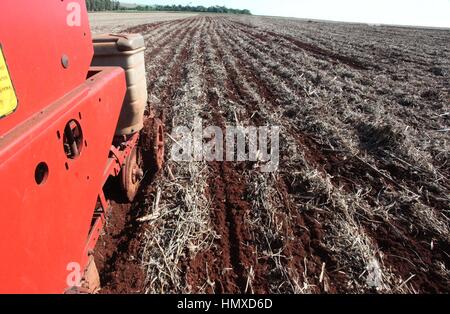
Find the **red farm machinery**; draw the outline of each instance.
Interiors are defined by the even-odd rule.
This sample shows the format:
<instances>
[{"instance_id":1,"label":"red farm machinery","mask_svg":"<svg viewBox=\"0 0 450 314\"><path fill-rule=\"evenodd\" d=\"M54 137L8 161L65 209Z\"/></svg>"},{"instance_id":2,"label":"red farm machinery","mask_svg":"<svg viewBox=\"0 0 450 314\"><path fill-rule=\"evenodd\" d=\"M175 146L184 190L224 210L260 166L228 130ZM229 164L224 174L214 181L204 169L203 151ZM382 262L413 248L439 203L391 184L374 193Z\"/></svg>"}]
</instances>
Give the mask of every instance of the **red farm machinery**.
<instances>
[{"instance_id":1,"label":"red farm machinery","mask_svg":"<svg viewBox=\"0 0 450 314\"><path fill-rule=\"evenodd\" d=\"M164 126L147 107L144 53L145 46L142 36L129 34L92 36L84 0L1 0L0 5L0 261L0 293L63 293L74 290L91 292L98 288L98 275L92 253L111 207L102 190L109 177L117 177L126 198L132 202L144 174L142 159L150 159L155 169L161 168L164 156ZM140 134L145 125L149 131L145 140L151 144L146 157L140 151Z\"/></svg>"}]
</instances>

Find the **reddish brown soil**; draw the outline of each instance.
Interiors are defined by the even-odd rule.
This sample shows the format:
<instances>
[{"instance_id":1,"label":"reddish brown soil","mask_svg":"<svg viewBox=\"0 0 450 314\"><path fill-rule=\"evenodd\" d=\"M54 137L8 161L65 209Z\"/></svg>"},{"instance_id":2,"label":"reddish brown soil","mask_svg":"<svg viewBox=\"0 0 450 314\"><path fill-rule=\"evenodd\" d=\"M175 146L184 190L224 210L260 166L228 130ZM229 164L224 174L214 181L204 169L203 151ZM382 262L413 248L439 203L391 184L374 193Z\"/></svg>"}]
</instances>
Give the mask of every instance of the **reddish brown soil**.
<instances>
[{"instance_id":1,"label":"reddish brown soil","mask_svg":"<svg viewBox=\"0 0 450 314\"><path fill-rule=\"evenodd\" d=\"M148 34L147 66L154 65L148 72L148 92L160 101L153 106L166 118L168 132L174 127L171 120L175 114L174 99L183 93L190 63L198 65L205 104L200 114L209 123L225 129L235 119L227 104L232 103L238 110L236 116L254 126L264 126L280 112L276 122L283 127L280 171L268 179L277 193L278 202L275 217L281 227L278 237L267 238L265 233L249 222L257 211L261 220L269 219L263 209L254 207L252 189L256 179L250 175L254 163L209 162L208 166L206 198L211 201L210 212L211 223L218 236L213 247L183 260L179 266L187 287L196 293L207 277L212 283L203 293L240 293L299 292L292 282L307 286L305 292L332 293L375 292L373 287L365 286L366 262L363 255L341 244L354 239L343 239L335 224L347 216L357 222L360 234L368 238L385 272L396 277L381 292L397 292L406 287L411 291L430 293L450 292L450 240L443 230L426 224L417 211L418 205L439 218L434 219L449 228L450 169L445 145L449 142L448 132L435 132L448 126L448 102L450 95L448 84L448 32L383 27L378 29L358 25L294 22L272 19L212 17L207 16L139 26L128 30ZM144 227L135 220L144 214L146 202L154 190L149 178L133 204L122 204L112 181L109 195L113 200L113 211L104 234L97 247L96 257L105 293L141 293L146 291L144 270L141 263ZM304 174L314 169L320 177L329 179L332 190L327 192L319 188ZM278 262L287 273L281 272L275 260L260 253L269 250L282 252ZM352 213L344 212L336 200L338 196L349 207L359 200ZM302 157L296 160L288 149L291 145L297 147ZM193 47L193 39L200 34L199 46ZM383 40L404 50L382 45ZM250 268L254 276L249 286ZM414 136L406 132L413 128ZM426 160L428 168L419 159Z\"/></svg>"},{"instance_id":2,"label":"reddish brown soil","mask_svg":"<svg viewBox=\"0 0 450 314\"><path fill-rule=\"evenodd\" d=\"M112 214L105 229L105 233L98 242L95 252L96 263L101 275L102 293L143 293L143 288L144 278L143 271L138 261L129 260L129 256L138 256L140 245L135 236L137 229L133 222L133 213L129 204L120 204L112 202Z\"/></svg>"},{"instance_id":3,"label":"reddish brown soil","mask_svg":"<svg viewBox=\"0 0 450 314\"><path fill-rule=\"evenodd\" d=\"M111 209L103 235L100 237L95 250L95 261L100 274L102 288L101 293L120 293L124 294L145 293L145 276L140 259L142 244L139 236L143 233L143 225L137 222L137 218L142 216L145 203L149 194L154 191L150 183L154 180L155 174L154 164L152 158L149 158L144 158L144 168L146 175L142 183L142 187L132 204L127 203L123 194L120 190L117 178L110 178L104 189L105 195L111 202ZM139 146L145 156L151 156L153 141L148 139L153 138L151 119L146 119L141 135L142 136Z\"/></svg>"}]
</instances>

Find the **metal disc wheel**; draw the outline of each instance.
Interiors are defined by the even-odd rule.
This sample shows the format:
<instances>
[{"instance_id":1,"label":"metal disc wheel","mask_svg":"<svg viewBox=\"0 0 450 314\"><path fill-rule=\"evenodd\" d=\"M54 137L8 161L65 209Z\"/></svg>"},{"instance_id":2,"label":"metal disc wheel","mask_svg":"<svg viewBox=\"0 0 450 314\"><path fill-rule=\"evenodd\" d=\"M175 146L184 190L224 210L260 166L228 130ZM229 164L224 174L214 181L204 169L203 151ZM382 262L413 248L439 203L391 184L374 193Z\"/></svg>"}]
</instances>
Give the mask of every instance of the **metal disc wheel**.
<instances>
[{"instance_id":1,"label":"metal disc wheel","mask_svg":"<svg viewBox=\"0 0 450 314\"><path fill-rule=\"evenodd\" d=\"M121 187L124 193L124 195L129 202L133 201L138 191L140 183L143 178L142 162L142 158L140 150L136 145L131 153L126 159L120 175L120 179Z\"/></svg>"}]
</instances>

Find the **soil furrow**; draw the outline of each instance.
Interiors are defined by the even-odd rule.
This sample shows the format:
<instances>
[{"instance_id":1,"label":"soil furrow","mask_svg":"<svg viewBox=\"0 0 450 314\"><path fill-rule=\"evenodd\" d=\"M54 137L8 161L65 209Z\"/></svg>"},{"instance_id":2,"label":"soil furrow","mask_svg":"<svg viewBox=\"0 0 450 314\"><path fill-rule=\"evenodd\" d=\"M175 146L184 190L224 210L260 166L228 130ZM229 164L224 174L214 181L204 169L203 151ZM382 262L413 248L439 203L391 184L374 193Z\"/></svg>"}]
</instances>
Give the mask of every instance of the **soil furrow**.
<instances>
[{"instance_id":1,"label":"soil furrow","mask_svg":"<svg viewBox=\"0 0 450 314\"><path fill-rule=\"evenodd\" d=\"M136 202L130 205L123 204L112 186L107 194L114 200L114 212L96 251L105 292L192 293L370 293L448 292L450 279L449 158L448 108L449 34L436 30L425 30L245 16L202 15L194 18L143 25L127 29L144 33L147 46L146 57L150 106L165 118L168 134L181 125L193 129L194 120L202 118L203 127L217 126L224 132L229 126L280 126L280 166L275 173L261 173L261 162L177 161L168 156L166 167L153 182L145 182ZM174 134L168 139L167 150L172 149L180 138ZM157 218L138 225L136 218L149 215Z\"/></svg>"}]
</instances>

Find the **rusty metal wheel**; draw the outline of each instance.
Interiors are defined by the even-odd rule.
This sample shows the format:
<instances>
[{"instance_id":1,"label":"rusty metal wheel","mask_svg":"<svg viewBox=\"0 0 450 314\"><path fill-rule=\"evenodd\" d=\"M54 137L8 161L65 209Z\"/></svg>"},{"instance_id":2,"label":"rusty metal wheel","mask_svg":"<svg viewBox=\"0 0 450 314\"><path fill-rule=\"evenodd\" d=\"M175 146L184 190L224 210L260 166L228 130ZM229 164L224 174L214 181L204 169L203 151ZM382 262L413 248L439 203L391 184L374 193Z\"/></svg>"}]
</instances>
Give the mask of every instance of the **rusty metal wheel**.
<instances>
[{"instance_id":1,"label":"rusty metal wheel","mask_svg":"<svg viewBox=\"0 0 450 314\"><path fill-rule=\"evenodd\" d=\"M138 146L135 146L131 153L126 159L123 167L120 174L120 181L122 190L124 193L124 195L129 202L133 201L138 191L141 180L142 181L144 174L143 169L142 171L143 165L142 158L140 150Z\"/></svg>"}]
</instances>

